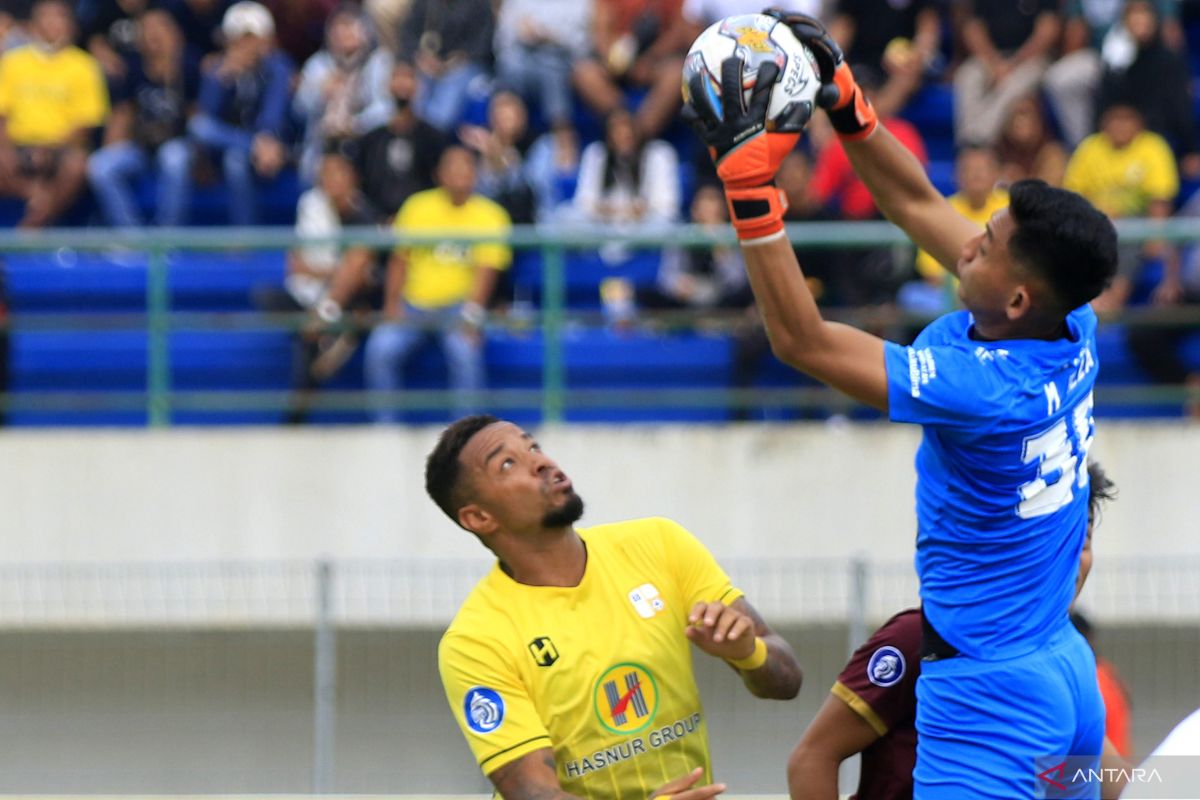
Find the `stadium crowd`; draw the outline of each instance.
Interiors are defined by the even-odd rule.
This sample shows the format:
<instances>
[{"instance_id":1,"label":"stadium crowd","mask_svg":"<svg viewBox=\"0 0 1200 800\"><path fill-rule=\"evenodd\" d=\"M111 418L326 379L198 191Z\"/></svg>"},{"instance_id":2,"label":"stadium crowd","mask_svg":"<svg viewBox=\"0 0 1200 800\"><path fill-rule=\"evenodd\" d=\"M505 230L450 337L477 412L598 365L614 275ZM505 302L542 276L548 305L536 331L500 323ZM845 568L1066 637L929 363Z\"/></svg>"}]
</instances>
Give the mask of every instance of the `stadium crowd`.
<instances>
[{"instance_id":1,"label":"stadium crowd","mask_svg":"<svg viewBox=\"0 0 1200 800\"><path fill-rule=\"evenodd\" d=\"M460 229L465 233L497 232L519 223L587 222L658 234L685 220L720 226L726 215L710 160L678 121L681 59L696 35L717 18L760 9L750 0L276 0L9 0L0 5L0 191L21 207L15 223L25 229L67 224L131 226L193 224L195 188L223 184L227 222L254 226L281 196L300 236L325 236L347 225L379 224L405 231ZM924 162L961 212L981 221L1006 200L1005 185L1031 175L1079 192L1113 218L1197 215L1200 162L1184 20L1178 0L973 0L790 0L773 4L825 18L889 130ZM401 320L440 330L455 388L467 391L484 386L480 325L514 299L507 247L413 249L384 259L363 250L312 246L290 253L285 287L262 294L264 308L309 311L316 330L352 311L382 311L388 320L367 347L367 388L399 389L403 363L421 341ZM946 273L926 256L904 259L890 249L803 253L823 306L891 304L923 314L943 310L951 297ZM752 308L736 253L666 251L653 287L606 281L602 295L611 317L626 325L643 308ZM822 114L816 116L781 182L790 198L792 220L877 219L879 213ZM1141 302L1167 307L1200 302L1200 249L1153 242L1123 246L1120 277L1097 303L1102 312ZM1177 355L1180 329L1137 328L1128 345L1151 380L1195 388L1191 413L1200 417L1200 372ZM306 336L297 350L297 382L311 388L336 369L356 343L350 336ZM950 137L923 125L938 98L953 95ZM630 251L614 243L598 255L610 267L630 260ZM763 349L749 334L739 350L756 359Z\"/></svg>"}]
</instances>

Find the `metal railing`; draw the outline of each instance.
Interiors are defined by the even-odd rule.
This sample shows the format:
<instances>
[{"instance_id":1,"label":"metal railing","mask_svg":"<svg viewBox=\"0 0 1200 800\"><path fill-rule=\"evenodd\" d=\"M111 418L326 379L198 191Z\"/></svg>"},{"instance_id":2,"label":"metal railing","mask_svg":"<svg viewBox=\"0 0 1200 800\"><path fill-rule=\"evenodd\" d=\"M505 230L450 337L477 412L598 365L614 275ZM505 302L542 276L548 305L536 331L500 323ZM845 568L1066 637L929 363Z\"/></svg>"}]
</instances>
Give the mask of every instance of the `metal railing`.
<instances>
[{"instance_id":1,"label":"metal railing","mask_svg":"<svg viewBox=\"0 0 1200 800\"><path fill-rule=\"evenodd\" d=\"M348 228L335 237L298 239L290 228L176 228L51 230L38 232L0 231L0 255L13 252L136 251L146 255L145 312L129 314L16 314L2 324L12 331L87 330L145 330L147 337L145 391L23 392L0 397L0 410L144 410L151 426L169 425L176 411L280 411L293 401L292 391L177 391L172 387L170 334L182 330L298 329L306 322L303 314L173 312L170 254L178 251L219 252L278 250L324 244L371 246L383 250L395 247L452 242L465 244L504 242L519 250L539 250L541 257L541 309L519 320L497 318L488 323L498 327L539 328L542 343L541 386L536 389L497 389L486 392L486 405L496 409L537 408L544 422L561 421L567 408L670 406L697 408L845 408L849 402L825 387L756 389L721 388L582 390L567 387L563 335L570 321L594 322L597 315L568 310L565 253L620 242L632 248L731 246L737 242L732 230L685 225L655 231L629 232L594 226L517 226L504 236L465 236L456 232L399 235L376 228ZM839 250L881 247L912 248L904 233L887 222L790 223L787 234L795 244ZM417 390L390 394L353 391L323 391L312 398L309 405L315 411L357 411L384 405L401 410L445 409L455 400L450 391ZM1123 241L1162 240L1175 243L1200 242L1200 218L1122 221L1117 226ZM1186 397L1182 386L1104 386L1097 392L1102 402L1180 405ZM1200 306L1165 310L1135 310L1108 319L1128 324L1200 327ZM909 327L926 323L931 317L888 309L860 309L841 313L841 318L864 327ZM673 312L654 317L668 326L695 322L696 312ZM371 327L377 319L343 321L343 328ZM704 315L718 326L732 318L718 313Z\"/></svg>"}]
</instances>

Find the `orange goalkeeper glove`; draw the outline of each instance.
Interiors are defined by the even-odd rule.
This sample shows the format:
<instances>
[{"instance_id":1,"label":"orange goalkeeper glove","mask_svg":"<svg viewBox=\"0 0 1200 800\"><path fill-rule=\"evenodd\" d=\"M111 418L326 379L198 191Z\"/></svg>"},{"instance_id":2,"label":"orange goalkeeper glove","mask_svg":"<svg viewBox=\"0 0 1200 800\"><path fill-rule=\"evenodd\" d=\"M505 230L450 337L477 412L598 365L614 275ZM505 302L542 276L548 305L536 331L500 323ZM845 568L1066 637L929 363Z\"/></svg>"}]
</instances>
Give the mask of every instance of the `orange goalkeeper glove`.
<instances>
[{"instance_id":1,"label":"orange goalkeeper glove","mask_svg":"<svg viewBox=\"0 0 1200 800\"><path fill-rule=\"evenodd\" d=\"M772 88L779 74L779 67L773 62L763 63L759 68L749 102L745 101L742 85L744 62L733 56L721 63L721 117L706 100L707 94L703 76L694 73L685 89L685 103L682 115L706 146L716 165L718 175L725 185L731 219L740 239L746 241L774 235L782 231L786 199L772 182L779 165L796 146L801 131L811 115L811 103L791 103L774 121L766 118Z\"/></svg>"},{"instance_id":2,"label":"orange goalkeeper glove","mask_svg":"<svg viewBox=\"0 0 1200 800\"><path fill-rule=\"evenodd\" d=\"M864 139L873 132L878 123L875 111L856 82L840 48L820 21L813 17L772 8L764 12L786 24L799 41L809 48L817 62L822 86L817 95L817 104L825 108L833 127L842 139L854 141Z\"/></svg>"}]
</instances>

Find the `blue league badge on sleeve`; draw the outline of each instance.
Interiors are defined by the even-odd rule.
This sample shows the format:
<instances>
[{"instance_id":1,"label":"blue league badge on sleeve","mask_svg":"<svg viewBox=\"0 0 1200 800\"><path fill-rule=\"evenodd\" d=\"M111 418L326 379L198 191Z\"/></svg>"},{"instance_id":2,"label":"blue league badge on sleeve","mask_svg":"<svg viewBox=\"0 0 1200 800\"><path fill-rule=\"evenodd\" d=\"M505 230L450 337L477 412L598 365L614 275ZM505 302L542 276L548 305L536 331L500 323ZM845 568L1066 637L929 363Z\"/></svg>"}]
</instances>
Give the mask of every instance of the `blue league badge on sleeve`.
<instances>
[{"instance_id":1,"label":"blue league badge on sleeve","mask_svg":"<svg viewBox=\"0 0 1200 800\"><path fill-rule=\"evenodd\" d=\"M876 650L869 659L867 666L867 676L873 684L886 688L894 685L902 679L905 671L905 660L903 654L895 647L886 645Z\"/></svg>"},{"instance_id":2,"label":"blue league badge on sleeve","mask_svg":"<svg viewBox=\"0 0 1200 800\"><path fill-rule=\"evenodd\" d=\"M500 727L504 720L505 708L502 696L496 691L490 688L481 686L475 686L468 690L464 699L464 715L468 726L473 732L481 734L488 734Z\"/></svg>"}]
</instances>

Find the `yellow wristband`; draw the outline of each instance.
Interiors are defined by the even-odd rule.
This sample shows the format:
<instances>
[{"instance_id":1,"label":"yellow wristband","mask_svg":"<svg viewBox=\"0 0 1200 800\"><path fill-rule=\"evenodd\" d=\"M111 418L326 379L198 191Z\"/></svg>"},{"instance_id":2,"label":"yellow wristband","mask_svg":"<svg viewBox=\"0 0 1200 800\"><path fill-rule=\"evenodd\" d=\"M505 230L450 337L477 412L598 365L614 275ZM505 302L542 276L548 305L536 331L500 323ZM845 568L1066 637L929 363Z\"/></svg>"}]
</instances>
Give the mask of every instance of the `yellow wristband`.
<instances>
[{"instance_id":1,"label":"yellow wristband","mask_svg":"<svg viewBox=\"0 0 1200 800\"><path fill-rule=\"evenodd\" d=\"M768 649L764 640L760 637L756 637L754 649L750 655L742 659L727 659L727 662L740 671L748 671L758 669L766 662L768 654Z\"/></svg>"}]
</instances>

